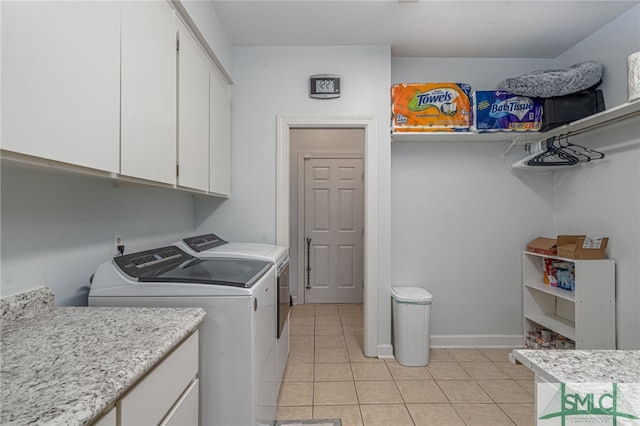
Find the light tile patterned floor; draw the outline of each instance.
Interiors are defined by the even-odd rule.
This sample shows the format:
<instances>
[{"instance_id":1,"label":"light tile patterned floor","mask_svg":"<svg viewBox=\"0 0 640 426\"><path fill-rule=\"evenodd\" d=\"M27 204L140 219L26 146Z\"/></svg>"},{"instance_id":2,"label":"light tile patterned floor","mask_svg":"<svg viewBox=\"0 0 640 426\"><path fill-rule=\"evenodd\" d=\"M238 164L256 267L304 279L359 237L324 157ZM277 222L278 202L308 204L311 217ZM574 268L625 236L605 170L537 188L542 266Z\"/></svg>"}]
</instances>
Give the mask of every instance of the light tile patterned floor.
<instances>
[{"instance_id":1,"label":"light tile patterned floor","mask_svg":"<svg viewBox=\"0 0 640 426\"><path fill-rule=\"evenodd\" d=\"M428 367L405 367L392 360L383 360L365 357L362 350L363 318L362 305L321 304L317 305L295 305L291 311L290 338L290 354L278 401L277 419L302 419L341 418L343 426L463 425L507 425L534 426L534 385L532 373L525 366L512 364L507 360L508 349L431 349Z\"/></svg>"}]
</instances>

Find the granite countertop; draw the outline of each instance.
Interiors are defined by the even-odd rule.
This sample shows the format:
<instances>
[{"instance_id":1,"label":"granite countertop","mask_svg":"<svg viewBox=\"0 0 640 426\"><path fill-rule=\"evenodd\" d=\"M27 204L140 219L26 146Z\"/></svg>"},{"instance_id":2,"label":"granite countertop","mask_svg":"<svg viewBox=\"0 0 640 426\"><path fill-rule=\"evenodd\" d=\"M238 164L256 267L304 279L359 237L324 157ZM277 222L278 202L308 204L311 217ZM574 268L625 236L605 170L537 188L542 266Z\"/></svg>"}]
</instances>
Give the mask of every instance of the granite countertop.
<instances>
[{"instance_id":1,"label":"granite countertop","mask_svg":"<svg viewBox=\"0 0 640 426\"><path fill-rule=\"evenodd\" d=\"M35 309L30 308L24 297L12 298L11 302L2 304L2 325L0 345L0 421L1 425L44 424L84 425L93 421L177 345L196 329L207 313L200 308L53 307L53 293L48 297L46 292L34 291Z\"/></svg>"},{"instance_id":2,"label":"granite countertop","mask_svg":"<svg viewBox=\"0 0 640 426\"><path fill-rule=\"evenodd\" d=\"M640 350L515 350L509 355L512 362L520 362L548 381L553 381L563 383L640 383Z\"/></svg>"}]
</instances>

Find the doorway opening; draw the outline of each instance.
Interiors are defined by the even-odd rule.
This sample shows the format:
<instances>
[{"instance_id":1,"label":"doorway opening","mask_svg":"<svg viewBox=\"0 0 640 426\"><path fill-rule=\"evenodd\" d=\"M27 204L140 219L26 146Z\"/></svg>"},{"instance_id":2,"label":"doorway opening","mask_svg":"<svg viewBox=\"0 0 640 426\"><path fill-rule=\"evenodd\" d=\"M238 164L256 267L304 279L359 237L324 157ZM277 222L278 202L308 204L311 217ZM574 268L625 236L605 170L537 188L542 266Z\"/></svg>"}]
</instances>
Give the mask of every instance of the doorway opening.
<instances>
[{"instance_id":1,"label":"doorway opening","mask_svg":"<svg viewBox=\"0 0 640 426\"><path fill-rule=\"evenodd\" d=\"M364 173L364 129L359 128L343 129L290 129L290 248L293 274L296 278L297 285L294 291L298 304L311 303L348 303L361 304L363 297Z\"/></svg>"},{"instance_id":2,"label":"doorway opening","mask_svg":"<svg viewBox=\"0 0 640 426\"><path fill-rule=\"evenodd\" d=\"M364 224L363 247L363 300L364 322L364 355L371 357L377 357L378 326L377 322L378 286L377 260L378 248L378 227L377 139L378 129L377 118L372 116L360 117L292 116L277 116L277 172L276 235L276 244L289 247L290 241L290 133L291 129L338 129L343 128L362 129L364 133L364 187L363 220Z\"/></svg>"}]
</instances>

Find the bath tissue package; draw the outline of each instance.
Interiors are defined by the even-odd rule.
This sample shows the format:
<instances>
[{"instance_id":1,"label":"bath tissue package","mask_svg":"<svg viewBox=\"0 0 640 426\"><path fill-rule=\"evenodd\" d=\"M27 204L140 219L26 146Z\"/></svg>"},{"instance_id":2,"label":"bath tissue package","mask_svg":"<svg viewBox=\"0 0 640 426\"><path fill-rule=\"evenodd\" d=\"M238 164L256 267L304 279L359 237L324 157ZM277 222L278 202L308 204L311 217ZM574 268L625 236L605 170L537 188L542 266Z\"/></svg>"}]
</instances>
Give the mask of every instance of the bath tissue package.
<instances>
[{"instance_id":1,"label":"bath tissue package","mask_svg":"<svg viewBox=\"0 0 640 426\"><path fill-rule=\"evenodd\" d=\"M539 131L542 124L542 101L538 98L515 95L504 91L475 91L472 96L472 121L471 130L479 132L512 131Z\"/></svg>"}]
</instances>

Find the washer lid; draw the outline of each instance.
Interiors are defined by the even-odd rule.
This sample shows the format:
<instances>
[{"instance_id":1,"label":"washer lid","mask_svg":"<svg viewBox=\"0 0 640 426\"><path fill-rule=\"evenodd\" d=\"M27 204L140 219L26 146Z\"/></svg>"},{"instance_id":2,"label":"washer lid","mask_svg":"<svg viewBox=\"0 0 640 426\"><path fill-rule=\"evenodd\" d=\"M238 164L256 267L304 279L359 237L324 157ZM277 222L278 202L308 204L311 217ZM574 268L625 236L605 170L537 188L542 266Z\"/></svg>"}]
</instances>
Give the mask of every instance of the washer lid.
<instances>
[{"instance_id":1,"label":"washer lid","mask_svg":"<svg viewBox=\"0 0 640 426\"><path fill-rule=\"evenodd\" d=\"M392 287L391 292L392 298L396 300L402 302L407 302L419 304L429 304L433 301L433 296L428 292L424 289L419 287Z\"/></svg>"}]
</instances>

